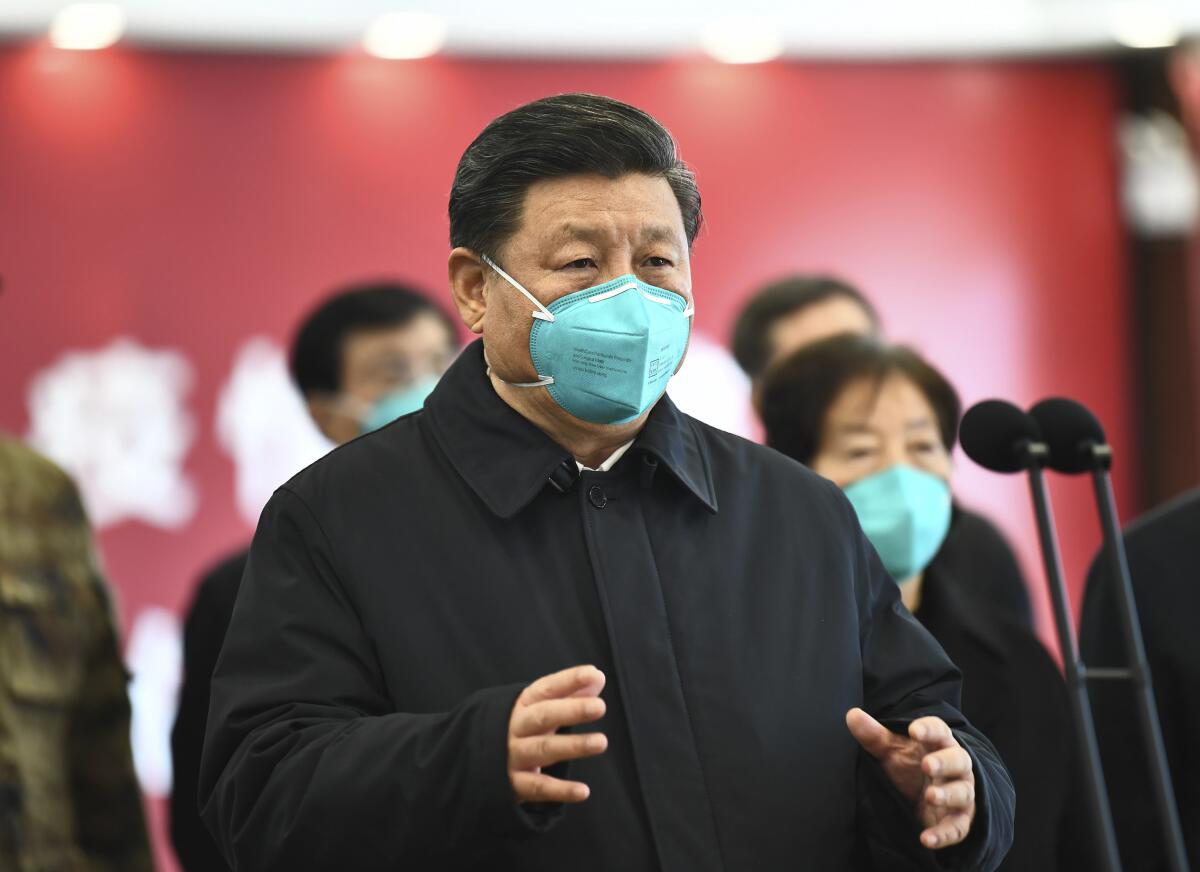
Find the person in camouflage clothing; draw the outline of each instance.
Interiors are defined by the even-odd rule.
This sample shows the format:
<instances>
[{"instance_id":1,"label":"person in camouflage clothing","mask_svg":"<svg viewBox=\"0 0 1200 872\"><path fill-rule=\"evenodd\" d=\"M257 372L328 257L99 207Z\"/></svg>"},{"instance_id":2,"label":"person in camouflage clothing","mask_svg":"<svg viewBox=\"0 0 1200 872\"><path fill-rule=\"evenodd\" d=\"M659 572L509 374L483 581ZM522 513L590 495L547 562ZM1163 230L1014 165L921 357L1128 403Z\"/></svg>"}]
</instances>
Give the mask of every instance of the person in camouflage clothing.
<instances>
[{"instance_id":1,"label":"person in camouflage clothing","mask_svg":"<svg viewBox=\"0 0 1200 872\"><path fill-rule=\"evenodd\" d=\"M139 789L133 769L129 737L130 709L126 689L128 677L121 660L105 582L100 572L87 520L76 487L62 470L18 442L0 435L0 869L16 872L129 872L153 869Z\"/></svg>"}]
</instances>

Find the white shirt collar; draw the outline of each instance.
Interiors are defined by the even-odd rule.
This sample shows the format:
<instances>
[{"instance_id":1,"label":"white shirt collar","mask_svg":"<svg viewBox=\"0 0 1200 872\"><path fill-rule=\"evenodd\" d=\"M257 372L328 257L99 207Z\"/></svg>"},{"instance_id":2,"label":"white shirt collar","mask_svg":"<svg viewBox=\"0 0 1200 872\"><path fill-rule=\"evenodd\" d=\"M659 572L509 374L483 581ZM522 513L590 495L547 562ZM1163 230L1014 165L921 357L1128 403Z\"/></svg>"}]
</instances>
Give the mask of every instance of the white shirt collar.
<instances>
[{"instance_id":1,"label":"white shirt collar","mask_svg":"<svg viewBox=\"0 0 1200 872\"><path fill-rule=\"evenodd\" d=\"M597 468L593 469L585 466L577 460L578 472L589 471L608 472L621 458L632 445L634 440L631 440L618 448L602 463Z\"/></svg>"}]
</instances>

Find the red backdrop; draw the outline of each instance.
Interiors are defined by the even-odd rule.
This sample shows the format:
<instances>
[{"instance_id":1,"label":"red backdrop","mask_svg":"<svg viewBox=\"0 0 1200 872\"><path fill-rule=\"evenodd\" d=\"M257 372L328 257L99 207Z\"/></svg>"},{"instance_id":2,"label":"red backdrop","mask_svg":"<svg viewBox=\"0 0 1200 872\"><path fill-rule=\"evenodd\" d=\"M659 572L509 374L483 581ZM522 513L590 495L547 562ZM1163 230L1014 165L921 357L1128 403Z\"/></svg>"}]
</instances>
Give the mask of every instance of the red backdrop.
<instances>
[{"instance_id":1,"label":"red backdrop","mask_svg":"<svg viewBox=\"0 0 1200 872\"><path fill-rule=\"evenodd\" d=\"M1108 69L1093 63L719 66L696 58L656 63L588 64L447 60L394 64L361 57L301 58L111 52L65 55L38 44L0 48L0 427L23 435L30 426L27 395L31 378L71 349L97 349L122 336L184 353L196 374L185 400L198 428L185 464L200 500L193 519L180 531L130 521L105 528L100 540L126 623L148 605L183 608L197 574L217 556L247 541L252 531L234 509L233 466L214 436L214 408L238 346L252 333L286 341L298 316L331 286L351 278L394 273L445 294L446 198L457 157L488 119L526 100L571 89L601 92L643 106L670 126L698 174L709 226L696 245L694 268L699 330L722 340L741 302L755 284L795 269L831 269L862 285L878 302L891 335L915 343L952 376L968 403L995 394L1026 404L1048 394L1069 394L1089 404L1105 422L1118 455L1117 488L1126 516L1136 507L1128 316L1112 142L1118 90ZM1035 598L1044 621L1046 611L1024 485L979 471L960 457L956 480L964 501L986 509L1012 534L1037 586ZM1054 487L1067 568L1075 596L1099 534L1084 482L1059 482Z\"/></svg>"}]
</instances>

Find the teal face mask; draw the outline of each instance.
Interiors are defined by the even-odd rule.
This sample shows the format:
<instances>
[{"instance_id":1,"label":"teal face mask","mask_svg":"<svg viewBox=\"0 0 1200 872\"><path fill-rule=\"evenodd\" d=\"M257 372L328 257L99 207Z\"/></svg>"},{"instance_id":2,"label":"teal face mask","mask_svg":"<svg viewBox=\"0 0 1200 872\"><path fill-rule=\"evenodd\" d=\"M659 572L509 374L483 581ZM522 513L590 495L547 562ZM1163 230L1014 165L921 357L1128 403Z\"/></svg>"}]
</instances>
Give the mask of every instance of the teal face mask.
<instances>
[{"instance_id":1,"label":"teal face mask","mask_svg":"<svg viewBox=\"0 0 1200 872\"><path fill-rule=\"evenodd\" d=\"M919 573L931 562L948 533L951 517L951 497L948 485L940 478L906 465L895 465L886 470L862 479L844 488L844 492L854 507L863 530L877 551L885 567L897 582L905 581Z\"/></svg>"},{"instance_id":2,"label":"teal face mask","mask_svg":"<svg viewBox=\"0 0 1200 872\"><path fill-rule=\"evenodd\" d=\"M421 409L425 400L432 392L438 382L438 377L429 376L411 385L394 391L385 395L373 405L360 421L360 432L365 434L385 426L398 418Z\"/></svg>"},{"instance_id":3,"label":"teal face mask","mask_svg":"<svg viewBox=\"0 0 1200 872\"><path fill-rule=\"evenodd\" d=\"M639 418L661 397L682 360L688 344L694 309L682 295L644 283L632 274L562 297L546 308L533 295L486 257L482 259L535 306L530 339L530 354L539 380L509 385L528 388L545 387L560 406L574 417L597 424L622 424Z\"/></svg>"}]
</instances>

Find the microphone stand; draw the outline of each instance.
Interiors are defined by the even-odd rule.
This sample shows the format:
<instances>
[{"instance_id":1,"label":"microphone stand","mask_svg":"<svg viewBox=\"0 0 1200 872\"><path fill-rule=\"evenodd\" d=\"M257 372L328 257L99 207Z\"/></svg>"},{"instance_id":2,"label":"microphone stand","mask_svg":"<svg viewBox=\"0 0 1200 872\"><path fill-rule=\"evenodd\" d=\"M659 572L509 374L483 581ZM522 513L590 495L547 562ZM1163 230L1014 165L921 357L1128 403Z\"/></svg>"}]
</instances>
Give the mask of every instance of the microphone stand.
<instances>
[{"instance_id":1,"label":"microphone stand","mask_svg":"<svg viewBox=\"0 0 1200 872\"><path fill-rule=\"evenodd\" d=\"M1089 441L1080 446L1094 457L1091 473L1104 541L1104 554L1120 617L1126 652L1131 664L1127 669L1091 669L1085 671L1086 677L1097 679L1131 679L1137 699L1137 708L1152 784L1154 799L1171 872L1189 872L1178 813L1168 769L1155 700L1135 603L1122 534L1117 520L1114 495L1109 471L1112 455L1108 444L1097 444Z\"/></svg>"},{"instance_id":2,"label":"microphone stand","mask_svg":"<svg viewBox=\"0 0 1200 872\"><path fill-rule=\"evenodd\" d=\"M1025 440L1021 446L1028 474L1044 565L1054 610L1055 624L1063 660L1077 736L1084 750L1084 770L1091 814L1095 827L1102 872L1122 872L1085 679L1085 671L1078 659L1078 650L1064 583L1062 566L1043 468L1049 453L1044 443Z\"/></svg>"}]
</instances>

